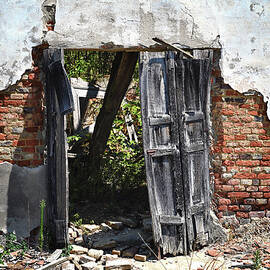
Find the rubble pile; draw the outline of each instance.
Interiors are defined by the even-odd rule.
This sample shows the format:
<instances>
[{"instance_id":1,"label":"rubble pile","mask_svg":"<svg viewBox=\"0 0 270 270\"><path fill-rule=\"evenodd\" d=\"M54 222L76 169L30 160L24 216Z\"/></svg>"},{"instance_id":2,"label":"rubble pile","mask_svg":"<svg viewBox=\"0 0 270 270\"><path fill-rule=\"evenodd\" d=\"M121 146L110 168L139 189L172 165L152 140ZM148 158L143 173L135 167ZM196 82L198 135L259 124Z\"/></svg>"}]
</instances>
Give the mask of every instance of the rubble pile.
<instances>
[{"instance_id":1,"label":"rubble pile","mask_svg":"<svg viewBox=\"0 0 270 270\"><path fill-rule=\"evenodd\" d=\"M261 269L270 269L270 218L254 218L250 223L242 225L237 228L230 230L229 228L229 241L222 244L214 244L209 248L207 249L206 254L213 257L223 257L226 261L230 261L231 269L256 269L255 265L259 260L261 264Z\"/></svg>"}]
</instances>

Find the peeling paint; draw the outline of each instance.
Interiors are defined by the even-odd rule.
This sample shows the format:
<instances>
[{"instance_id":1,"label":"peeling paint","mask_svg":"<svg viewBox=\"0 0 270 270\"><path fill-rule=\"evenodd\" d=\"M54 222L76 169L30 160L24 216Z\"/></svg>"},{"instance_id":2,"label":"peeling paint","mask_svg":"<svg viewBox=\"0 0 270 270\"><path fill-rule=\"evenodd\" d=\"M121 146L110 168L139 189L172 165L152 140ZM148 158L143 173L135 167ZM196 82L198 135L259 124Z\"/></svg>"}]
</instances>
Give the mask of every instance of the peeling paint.
<instances>
[{"instance_id":1,"label":"peeling paint","mask_svg":"<svg viewBox=\"0 0 270 270\"><path fill-rule=\"evenodd\" d=\"M26 69L31 68L32 61L31 58L31 47L41 44L42 32L42 15L40 3L40 0L12 0L10 1L0 0L1 5L0 20L0 53L1 57L0 68L0 90L4 89L13 84L19 79Z\"/></svg>"},{"instance_id":2,"label":"peeling paint","mask_svg":"<svg viewBox=\"0 0 270 270\"><path fill-rule=\"evenodd\" d=\"M44 39L53 47L71 48L108 49L121 49L139 47L144 48L154 45L152 38L157 37L181 47L200 48L222 48L222 55L220 63L224 80L236 90L243 92L253 89L263 94L265 101L269 101L270 53L270 0L257 1L251 0L242 1L236 0L200 0L196 1L184 0L140 0L136 1L122 0L76 0L72 1L68 0L37 0L5 1L4 10L0 12L0 31L5 34L0 36L0 52L3 56L0 62L0 90L16 81L26 68L29 68L31 47L41 42L42 38L41 8L44 12L43 23L50 21L55 22L55 31L47 32ZM53 16L56 8L56 17ZM267 115L270 116L270 108Z\"/></svg>"}]
</instances>

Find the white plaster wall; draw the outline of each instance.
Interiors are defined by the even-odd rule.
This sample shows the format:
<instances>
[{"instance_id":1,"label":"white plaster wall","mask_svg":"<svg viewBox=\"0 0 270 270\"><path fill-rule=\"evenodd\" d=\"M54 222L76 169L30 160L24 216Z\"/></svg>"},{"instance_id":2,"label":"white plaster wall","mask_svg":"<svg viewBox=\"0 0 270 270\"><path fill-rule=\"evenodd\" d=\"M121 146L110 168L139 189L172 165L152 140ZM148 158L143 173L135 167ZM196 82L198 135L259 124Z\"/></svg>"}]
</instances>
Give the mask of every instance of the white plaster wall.
<instances>
[{"instance_id":1,"label":"white plaster wall","mask_svg":"<svg viewBox=\"0 0 270 270\"><path fill-rule=\"evenodd\" d=\"M157 36L171 43L178 43L184 46L197 47L218 47L222 44L222 55L221 64L222 74L226 83L230 84L232 88L241 92L251 89L259 91L264 95L265 101L269 100L270 92L270 0L198 0L194 1L188 0L140 0L136 1L124 0L101 0L97 1L77 0L73 1L65 0L58 0L55 32L48 33L47 37L50 44L54 46L95 48L99 48L102 44L112 42L116 45L127 47L142 45L148 46L153 45L152 38ZM268 107L268 116L270 116L270 111Z\"/></svg>"},{"instance_id":2,"label":"white plaster wall","mask_svg":"<svg viewBox=\"0 0 270 270\"><path fill-rule=\"evenodd\" d=\"M31 68L32 59L31 56L31 48L41 43L42 33L42 23L41 0L0 0L0 44L0 91L15 83L19 79L26 69Z\"/></svg>"},{"instance_id":3,"label":"white plaster wall","mask_svg":"<svg viewBox=\"0 0 270 270\"><path fill-rule=\"evenodd\" d=\"M73 48L88 48L97 49L104 45L108 48L112 47L127 48L139 46L154 46L153 37L158 37L170 43L178 43L183 47L188 46L194 48L212 47L217 48L222 46L222 58L221 63L222 73L226 83L230 84L235 90L242 92L254 89L264 94L265 102L269 100L270 54L270 0L160 0L58 0L56 8L56 21L55 30L47 33L45 39L52 47ZM16 81L26 68L30 67L29 59L31 47L39 43L41 39L41 0L0 0L5 3L0 13L0 29L4 34L0 36L0 54L4 56L0 60L0 89Z\"/></svg>"}]
</instances>

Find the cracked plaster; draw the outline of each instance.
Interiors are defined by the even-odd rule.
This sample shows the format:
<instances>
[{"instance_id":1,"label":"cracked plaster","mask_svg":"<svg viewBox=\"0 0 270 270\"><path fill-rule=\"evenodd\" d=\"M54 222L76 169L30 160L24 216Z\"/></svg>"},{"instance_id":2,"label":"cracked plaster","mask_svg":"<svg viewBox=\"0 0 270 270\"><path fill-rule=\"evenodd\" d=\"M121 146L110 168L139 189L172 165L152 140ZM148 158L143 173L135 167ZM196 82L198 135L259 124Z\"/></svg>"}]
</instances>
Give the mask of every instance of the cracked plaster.
<instances>
[{"instance_id":1,"label":"cracked plaster","mask_svg":"<svg viewBox=\"0 0 270 270\"><path fill-rule=\"evenodd\" d=\"M3 90L20 79L25 70L31 68L32 60L31 51L33 46L40 45L42 38L42 14L40 6L41 4L41 0L0 0L1 7L0 14L0 53L1 57L0 60L0 90Z\"/></svg>"},{"instance_id":2,"label":"cracked plaster","mask_svg":"<svg viewBox=\"0 0 270 270\"><path fill-rule=\"evenodd\" d=\"M262 0L258 1L250 0L200 0L196 1L186 0L139 0L135 1L125 0L95 0L91 1L85 0L58 0L56 6L56 22L54 31L47 32L44 40L48 42L51 47L72 48L83 48L96 49L103 48L124 50L131 47L144 48L154 44L152 37L158 37L170 43L176 43L182 47L199 48L222 48L221 69L224 80L236 90L243 92L253 89L263 94L265 101L269 101L270 93L269 88L270 66L270 0ZM30 66L29 58L31 47L42 41L41 0L11 0L4 4L4 12L0 11L0 27L4 35L0 36L0 51L4 56L0 61L0 89L6 87L10 84L15 83L24 70ZM13 24L7 21L11 16L16 23L20 18L20 23ZM47 5L53 5L56 0L46 0ZM33 38L31 30L35 26L37 30ZM13 34L8 33L11 27ZM268 107L268 116L270 116L270 111Z\"/></svg>"}]
</instances>

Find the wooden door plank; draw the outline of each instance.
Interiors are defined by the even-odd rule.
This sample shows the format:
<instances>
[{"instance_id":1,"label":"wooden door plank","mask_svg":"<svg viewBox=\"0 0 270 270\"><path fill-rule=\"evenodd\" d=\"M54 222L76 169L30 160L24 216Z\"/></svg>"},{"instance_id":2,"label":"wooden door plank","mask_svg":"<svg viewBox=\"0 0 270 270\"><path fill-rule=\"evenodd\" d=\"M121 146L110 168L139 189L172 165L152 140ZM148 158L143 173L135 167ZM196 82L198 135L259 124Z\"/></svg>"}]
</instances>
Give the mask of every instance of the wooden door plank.
<instances>
[{"instance_id":1,"label":"wooden door plank","mask_svg":"<svg viewBox=\"0 0 270 270\"><path fill-rule=\"evenodd\" d=\"M182 197L183 190L181 178L181 171L180 154L176 146L179 145L177 108L175 96L175 88L168 80L167 74L172 60L164 53L141 53L140 62L140 75L143 133L145 158L147 177L149 197L153 226L154 239L157 246L162 247L164 253L177 254L186 252L186 247L184 239L185 231L185 221ZM179 193L177 197L180 200L176 203L175 192Z\"/></svg>"},{"instance_id":2,"label":"wooden door plank","mask_svg":"<svg viewBox=\"0 0 270 270\"><path fill-rule=\"evenodd\" d=\"M59 247L67 246L68 242L68 196L69 192L68 187L68 174L67 143L65 130L66 126L65 114L73 109L73 101L72 96L70 97L71 88L68 82L65 71L63 67L63 51L56 49L48 49L44 51L44 69L46 76L46 85L45 89L47 110L47 143L49 151L48 156L48 178L50 199L48 209L49 214L50 230L55 241L55 245Z\"/></svg>"},{"instance_id":3,"label":"wooden door plank","mask_svg":"<svg viewBox=\"0 0 270 270\"><path fill-rule=\"evenodd\" d=\"M206 59L197 59L191 60L178 58L176 72L177 73L176 84L178 95L179 113L183 115L180 124L180 133L182 161L182 166L184 183L185 205L187 225L188 245L188 249L192 250L195 245L205 245L208 233L209 199L209 179L207 139L206 128L207 124L206 119L206 104L209 88L208 88L210 69L210 61Z\"/></svg>"}]
</instances>

